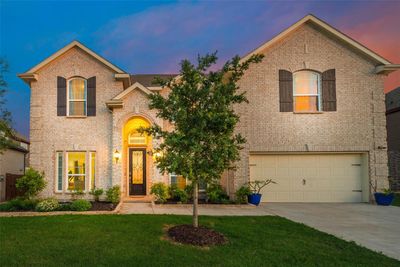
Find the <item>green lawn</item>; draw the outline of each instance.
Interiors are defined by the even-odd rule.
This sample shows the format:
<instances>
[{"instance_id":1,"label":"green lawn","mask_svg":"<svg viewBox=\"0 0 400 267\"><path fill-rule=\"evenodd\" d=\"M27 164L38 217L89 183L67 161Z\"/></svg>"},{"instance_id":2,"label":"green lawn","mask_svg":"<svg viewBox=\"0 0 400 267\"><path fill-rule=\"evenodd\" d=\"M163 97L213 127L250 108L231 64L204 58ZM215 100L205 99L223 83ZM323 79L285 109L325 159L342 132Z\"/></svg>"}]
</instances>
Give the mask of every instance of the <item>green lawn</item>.
<instances>
[{"instance_id":1,"label":"green lawn","mask_svg":"<svg viewBox=\"0 0 400 267\"><path fill-rule=\"evenodd\" d=\"M0 218L0 266L7 266L113 266L279 266L399 266L400 262L364 248L283 218L270 216L262 217L200 217L200 223L212 227L226 235L229 240L229 244L208 249L200 249L192 246L172 244L162 238L164 225L191 223L191 217L186 216L130 215L101 215L95 216L66 215L62 216Z\"/></svg>"}]
</instances>

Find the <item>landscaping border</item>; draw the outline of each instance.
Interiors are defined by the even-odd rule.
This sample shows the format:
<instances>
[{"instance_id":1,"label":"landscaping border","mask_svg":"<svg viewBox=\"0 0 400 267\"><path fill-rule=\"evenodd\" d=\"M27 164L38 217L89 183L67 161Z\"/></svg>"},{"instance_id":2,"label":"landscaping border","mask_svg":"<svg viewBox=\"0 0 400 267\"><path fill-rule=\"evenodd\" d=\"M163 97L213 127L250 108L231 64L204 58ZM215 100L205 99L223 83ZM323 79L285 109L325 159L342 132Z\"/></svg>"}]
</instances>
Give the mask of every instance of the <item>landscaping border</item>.
<instances>
[{"instance_id":1,"label":"landscaping border","mask_svg":"<svg viewBox=\"0 0 400 267\"><path fill-rule=\"evenodd\" d=\"M123 202L121 200L114 210L110 211L56 211L48 212L26 211L4 212L0 212L0 217L23 217L42 216L47 216L68 215L100 215L115 214L119 214L120 210L122 206Z\"/></svg>"}]
</instances>

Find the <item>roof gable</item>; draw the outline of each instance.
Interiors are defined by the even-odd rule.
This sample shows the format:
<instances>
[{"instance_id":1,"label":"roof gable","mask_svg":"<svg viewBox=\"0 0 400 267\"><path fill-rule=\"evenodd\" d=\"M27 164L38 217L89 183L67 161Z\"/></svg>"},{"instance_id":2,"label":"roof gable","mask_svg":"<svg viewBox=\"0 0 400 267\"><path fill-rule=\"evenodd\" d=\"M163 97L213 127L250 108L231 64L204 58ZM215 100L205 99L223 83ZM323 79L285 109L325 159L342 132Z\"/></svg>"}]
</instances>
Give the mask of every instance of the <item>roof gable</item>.
<instances>
[{"instance_id":1,"label":"roof gable","mask_svg":"<svg viewBox=\"0 0 400 267\"><path fill-rule=\"evenodd\" d=\"M34 73L57 58L65 53L76 46L103 64L111 69L116 73L127 73L99 55L85 46L81 43L76 40L65 46L44 60L27 71L26 73Z\"/></svg>"},{"instance_id":2,"label":"roof gable","mask_svg":"<svg viewBox=\"0 0 400 267\"><path fill-rule=\"evenodd\" d=\"M138 90L142 92L147 95L151 94L153 92L146 87L138 82L136 82L130 86L114 97L110 100L106 102L107 107L111 109L116 108L122 108L123 106L123 99L132 92L136 90Z\"/></svg>"},{"instance_id":3,"label":"roof gable","mask_svg":"<svg viewBox=\"0 0 400 267\"><path fill-rule=\"evenodd\" d=\"M242 61L249 59L252 55L260 53L288 35L293 32L306 23L311 23L314 25L318 26L318 28L325 31L329 33L352 48L356 51L372 59L380 64L387 65L391 65L391 62L387 60L371 50L349 37L325 22L318 18L310 14L306 16L288 28L277 35L273 38L251 52L243 57Z\"/></svg>"}]
</instances>

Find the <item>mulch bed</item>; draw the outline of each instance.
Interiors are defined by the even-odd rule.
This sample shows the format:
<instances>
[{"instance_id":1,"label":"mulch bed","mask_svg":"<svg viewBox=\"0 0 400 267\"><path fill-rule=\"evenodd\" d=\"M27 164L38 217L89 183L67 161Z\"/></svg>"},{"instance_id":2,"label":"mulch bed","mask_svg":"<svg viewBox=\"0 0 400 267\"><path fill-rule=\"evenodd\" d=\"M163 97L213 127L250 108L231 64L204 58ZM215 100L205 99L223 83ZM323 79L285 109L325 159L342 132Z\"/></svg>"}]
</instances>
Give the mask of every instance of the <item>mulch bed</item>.
<instances>
[{"instance_id":1,"label":"mulch bed","mask_svg":"<svg viewBox=\"0 0 400 267\"><path fill-rule=\"evenodd\" d=\"M167 230L168 236L174 241L180 243L193 245L198 246L204 246L217 245L226 244L227 240L224 235L206 227L200 225L197 229L191 225L180 225L171 227Z\"/></svg>"},{"instance_id":2,"label":"mulch bed","mask_svg":"<svg viewBox=\"0 0 400 267\"><path fill-rule=\"evenodd\" d=\"M92 206L93 207L89 210L92 211L110 211L114 210L116 206L113 204L109 202L91 202Z\"/></svg>"}]
</instances>

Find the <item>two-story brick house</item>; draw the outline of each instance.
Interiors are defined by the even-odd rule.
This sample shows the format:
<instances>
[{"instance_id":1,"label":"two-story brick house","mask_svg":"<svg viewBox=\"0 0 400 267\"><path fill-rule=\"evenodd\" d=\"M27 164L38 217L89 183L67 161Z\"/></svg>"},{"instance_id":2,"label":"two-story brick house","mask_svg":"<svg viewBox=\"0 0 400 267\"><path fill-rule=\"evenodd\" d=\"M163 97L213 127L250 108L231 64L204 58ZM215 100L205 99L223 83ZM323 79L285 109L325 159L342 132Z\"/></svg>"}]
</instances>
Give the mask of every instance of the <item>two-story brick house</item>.
<instances>
[{"instance_id":1,"label":"two-story brick house","mask_svg":"<svg viewBox=\"0 0 400 267\"><path fill-rule=\"evenodd\" d=\"M232 197L236 189L250 180L273 178L277 183L265 189L264 201L299 202L366 202L370 200L370 182L377 183L379 188L387 187L388 180L385 109L383 86L385 76L400 67L388 61L312 15L308 15L243 58L255 53L265 54L264 62L252 66L240 81L241 90L246 91L249 103L236 107L241 119L237 129L247 138L248 142L242 151L237 170L224 173L221 183ZM185 181L182 177L160 173L154 163L151 151L158 144L151 137L139 135L136 130L140 126L156 124L166 127L171 127L155 115L155 110L149 110L147 95L157 92L165 95L169 89L156 87L151 84L152 77L159 75L130 75L78 42L74 41L19 77L29 83L31 88L31 166L45 172L48 185L44 195L65 199L69 198L72 189L81 188L87 191L95 186L105 188L119 184L124 198L149 195L151 184L155 182L176 183L183 187Z\"/></svg>"}]
</instances>

